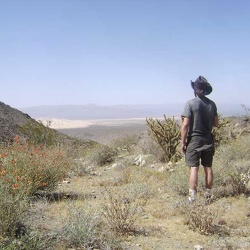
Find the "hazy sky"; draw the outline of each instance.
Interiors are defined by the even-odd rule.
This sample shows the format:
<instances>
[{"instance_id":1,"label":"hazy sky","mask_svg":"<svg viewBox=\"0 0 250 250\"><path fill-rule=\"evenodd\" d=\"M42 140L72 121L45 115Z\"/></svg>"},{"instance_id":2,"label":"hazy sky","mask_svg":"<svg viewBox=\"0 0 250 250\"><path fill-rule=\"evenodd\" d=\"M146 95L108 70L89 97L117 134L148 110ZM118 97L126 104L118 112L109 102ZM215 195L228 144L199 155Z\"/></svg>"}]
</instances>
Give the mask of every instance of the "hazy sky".
<instances>
[{"instance_id":1,"label":"hazy sky","mask_svg":"<svg viewBox=\"0 0 250 250\"><path fill-rule=\"evenodd\" d=\"M0 101L17 108L41 105L84 104L114 105L119 104L152 104L183 103L194 96L189 81L194 80L200 75L204 75L215 89L209 97L219 103L249 104L250 88L250 1L244 0L60 0L0 0Z\"/></svg>"}]
</instances>

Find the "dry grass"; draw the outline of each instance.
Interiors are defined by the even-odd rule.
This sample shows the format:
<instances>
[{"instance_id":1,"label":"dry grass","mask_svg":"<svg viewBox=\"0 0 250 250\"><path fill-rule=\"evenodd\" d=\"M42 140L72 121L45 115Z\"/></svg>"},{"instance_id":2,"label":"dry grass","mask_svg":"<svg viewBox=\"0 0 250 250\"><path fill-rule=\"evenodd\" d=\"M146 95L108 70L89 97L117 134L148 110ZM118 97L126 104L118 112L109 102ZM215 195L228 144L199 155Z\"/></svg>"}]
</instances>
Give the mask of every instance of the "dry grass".
<instances>
[{"instance_id":1,"label":"dry grass","mask_svg":"<svg viewBox=\"0 0 250 250\"><path fill-rule=\"evenodd\" d=\"M116 234L121 235L125 235L130 234L135 232L135 223L139 215L140 208L144 202L140 198L140 196L135 199L128 194L120 193L106 189L106 196L103 205L103 216L106 222L110 229Z\"/></svg>"}]
</instances>

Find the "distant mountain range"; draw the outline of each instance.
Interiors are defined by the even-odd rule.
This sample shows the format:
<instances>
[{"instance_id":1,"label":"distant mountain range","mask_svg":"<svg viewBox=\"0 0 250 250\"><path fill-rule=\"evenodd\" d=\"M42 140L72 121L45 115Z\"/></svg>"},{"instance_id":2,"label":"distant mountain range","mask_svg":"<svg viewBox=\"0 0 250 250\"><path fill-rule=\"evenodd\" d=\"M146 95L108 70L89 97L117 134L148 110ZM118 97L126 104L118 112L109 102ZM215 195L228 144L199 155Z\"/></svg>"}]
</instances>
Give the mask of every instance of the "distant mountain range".
<instances>
[{"instance_id":1,"label":"distant mountain range","mask_svg":"<svg viewBox=\"0 0 250 250\"><path fill-rule=\"evenodd\" d=\"M36 119L39 118L48 118L67 119L76 120L111 119L126 119L130 118L163 117L164 114L169 117L174 116L179 118L184 108L184 104L173 104L151 105L124 105L102 106L90 104L88 105L57 105L37 106L24 108L20 108L21 111ZM236 105L232 104L217 104L219 114L226 116L232 116L242 114L244 114L244 110L240 104Z\"/></svg>"}]
</instances>

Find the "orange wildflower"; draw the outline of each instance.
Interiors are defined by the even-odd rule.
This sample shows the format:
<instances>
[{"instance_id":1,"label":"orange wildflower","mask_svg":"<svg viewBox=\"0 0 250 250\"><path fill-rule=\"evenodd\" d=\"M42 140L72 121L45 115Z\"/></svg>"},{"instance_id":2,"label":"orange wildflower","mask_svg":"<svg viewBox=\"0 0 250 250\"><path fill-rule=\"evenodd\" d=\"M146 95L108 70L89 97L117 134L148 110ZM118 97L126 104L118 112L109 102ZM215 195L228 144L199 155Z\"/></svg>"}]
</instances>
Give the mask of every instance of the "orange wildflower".
<instances>
[{"instance_id":1,"label":"orange wildflower","mask_svg":"<svg viewBox=\"0 0 250 250\"><path fill-rule=\"evenodd\" d=\"M13 184L12 183L12 188L15 189L19 186L18 185L17 183Z\"/></svg>"},{"instance_id":2,"label":"orange wildflower","mask_svg":"<svg viewBox=\"0 0 250 250\"><path fill-rule=\"evenodd\" d=\"M8 153L5 153L1 154L1 157L4 158L8 155Z\"/></svg>"},{"instance_id":3,"label":"orange wildflower","mask_svg":"<svg viewBox=\"0 0 250 250\"><path fill-rule=\"evenodd\" d=\"M17 176L16 179L17 181L21 181L23 179L19 176Z\"/></svg>"},{"instance_id":4,"label":"orange wildflower","mask_svg":"<svg viewBox=\"0 0 250 250\"><path fill-rule=\"evenodd\" d=\"M14 140L16 143L20 143L20 136L16 135L14 138Z\"/></svg>"},{"instance_id":5,"label":"orange wildflower","mask_svg":"<svg viewBox=\"0 0 250 250\"><path fill-rule=\"evenodd\" d=\"M4 176L3 175L7 172L4 170L3 170L1 172L0 170L0 175Z\"/></svg>"}]
</instances>

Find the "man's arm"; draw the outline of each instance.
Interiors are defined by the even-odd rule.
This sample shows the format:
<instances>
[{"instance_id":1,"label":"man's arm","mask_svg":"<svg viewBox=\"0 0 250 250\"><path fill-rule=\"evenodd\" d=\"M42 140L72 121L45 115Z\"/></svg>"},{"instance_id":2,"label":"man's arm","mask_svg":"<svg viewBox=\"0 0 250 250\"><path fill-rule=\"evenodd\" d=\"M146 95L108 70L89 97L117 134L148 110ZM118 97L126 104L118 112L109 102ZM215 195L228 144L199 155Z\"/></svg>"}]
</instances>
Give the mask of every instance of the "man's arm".
<instances>
[{"instance_id":1,"label":"man's arm","mask_svg":"<svg viewBox=\"0 0 250 250\"><path fill-rule=\"evenodd\" d=\"M186 144L187 138L190 122L190 118L184 117L183 122L182 120L181 131L181 149L184 154L186 150Z\"/></svg>"},{"instance_id":2,"label":"man's arm","mask_svg":"<svg viewBox=\"0 0 250 250\"><path fill-rule=\"evenodd\" d=\"M218 120L218 115L216 115L215 117L214 115L213 125L214 127L218 127L218 125L219 121L218 122L219 118Z\"/></svg>"}]
</instances>

